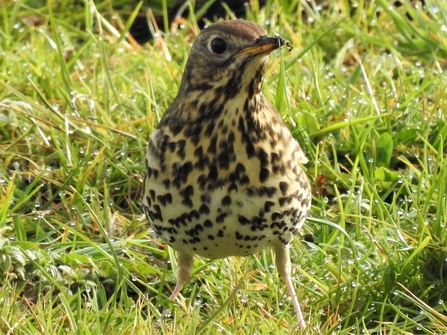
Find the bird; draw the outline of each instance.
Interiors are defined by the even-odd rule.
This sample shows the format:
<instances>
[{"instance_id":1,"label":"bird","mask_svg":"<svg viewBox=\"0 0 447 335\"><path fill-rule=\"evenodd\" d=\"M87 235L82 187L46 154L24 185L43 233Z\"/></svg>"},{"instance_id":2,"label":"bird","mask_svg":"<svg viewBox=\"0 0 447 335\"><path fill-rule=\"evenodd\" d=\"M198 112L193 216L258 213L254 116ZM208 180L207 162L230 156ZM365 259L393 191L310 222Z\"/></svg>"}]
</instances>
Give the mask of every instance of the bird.
<instances>
[{"instance_id":1,"label":"bird","mask_svg":"<svg viewBox=\"0 0 447 335\"><path fill-rule=\"evenodd\" d=\"M146 153L146 168L143 186L142 205L143 211L155 233L178 253L176 276L177 282L169 299L175 301L182 288L192 275L194 256L217 259L233 256L248 256L269 248L274 248L276 267L285 284L293 305L299 328L305 329L306 325L292 281L289 250L292 239L303 225L311 207L311 186L303 167L308 162L298 142L292 135L279 112L262 93L262 85L269 53L289 43L278 36L270 36L259 24L243 20L228 20L211 24L200 32L193 43L185 68L177 95L165 112L150 137Z\"/></svg>"}]
</instances>

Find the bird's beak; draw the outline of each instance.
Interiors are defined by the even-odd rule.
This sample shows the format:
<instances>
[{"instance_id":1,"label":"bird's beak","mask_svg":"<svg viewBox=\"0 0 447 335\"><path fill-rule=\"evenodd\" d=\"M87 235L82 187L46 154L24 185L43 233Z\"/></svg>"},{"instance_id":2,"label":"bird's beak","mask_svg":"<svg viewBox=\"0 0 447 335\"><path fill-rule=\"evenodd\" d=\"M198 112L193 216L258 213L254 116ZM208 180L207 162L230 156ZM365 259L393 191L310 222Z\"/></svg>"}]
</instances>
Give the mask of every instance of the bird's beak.
<instances>
[{"instance_id":1,"label":"bird's beak","mask_svg":"<svg viewBox=\"0 0 447 335\"><path fill-rule=\"evenodd\" d=\"M244 55L248 55L255 56L261 54L265 54L269 53L274 50L279 48L284 44L288 45L289 44L279 37L271 36L262 36L255 41L254 45L244 48L233 54L232 58L238 57Z\"/></svg>"}]
</instances>

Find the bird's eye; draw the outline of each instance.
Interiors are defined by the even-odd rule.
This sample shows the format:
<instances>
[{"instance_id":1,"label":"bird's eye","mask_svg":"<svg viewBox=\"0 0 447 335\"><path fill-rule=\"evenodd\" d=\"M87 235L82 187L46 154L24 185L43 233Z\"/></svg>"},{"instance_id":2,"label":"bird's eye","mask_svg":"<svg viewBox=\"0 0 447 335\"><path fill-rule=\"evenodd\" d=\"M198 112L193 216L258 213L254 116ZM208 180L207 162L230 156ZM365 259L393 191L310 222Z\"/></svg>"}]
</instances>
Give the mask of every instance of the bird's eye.
<instances>
[{"instance_id":1,"label":"bird's eye","mask_svg":"<svg viewBox=\"0 0 447 335\"><path fill-rule=\"evenodd\" d=\"M222 54L225 52L226 48L226 44L224 40L220 38L214 38L211 42L210 47L211 45L211 50L216 54Z\"/></svg>"}]
</instances>

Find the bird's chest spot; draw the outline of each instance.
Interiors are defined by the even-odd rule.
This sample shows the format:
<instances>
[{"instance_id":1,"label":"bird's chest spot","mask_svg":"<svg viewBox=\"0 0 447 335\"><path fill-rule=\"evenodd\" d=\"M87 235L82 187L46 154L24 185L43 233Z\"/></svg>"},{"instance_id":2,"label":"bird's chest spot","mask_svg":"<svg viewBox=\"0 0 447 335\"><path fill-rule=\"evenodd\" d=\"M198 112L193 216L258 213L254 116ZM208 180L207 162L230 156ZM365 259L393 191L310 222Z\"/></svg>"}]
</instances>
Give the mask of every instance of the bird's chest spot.
<instances>
[{"instance_id":1,"label":"bird's chest spot","mask_svg":"<svg viewBox=\"0 0 447 335\"><path fill-rule=\"evenodd\" d=\"M218 258L233 255L248 255L259 251L269 245L280 243L287 244L302 222L310 204L307 179L303 182L304 190L300 185L303 173L292 157L299 147L288 132L281 136L282 129L275 122L264 133L256 130L259 125L247 121L237 109L230 117L224 113L217 119L204 120L198 125L191 125L177 134L165 132L158 134L148 152L147 164L148 170L145 186L144 209L157 234L177 250L193 253L212 258Z\"/></svg>"}]
</instances>

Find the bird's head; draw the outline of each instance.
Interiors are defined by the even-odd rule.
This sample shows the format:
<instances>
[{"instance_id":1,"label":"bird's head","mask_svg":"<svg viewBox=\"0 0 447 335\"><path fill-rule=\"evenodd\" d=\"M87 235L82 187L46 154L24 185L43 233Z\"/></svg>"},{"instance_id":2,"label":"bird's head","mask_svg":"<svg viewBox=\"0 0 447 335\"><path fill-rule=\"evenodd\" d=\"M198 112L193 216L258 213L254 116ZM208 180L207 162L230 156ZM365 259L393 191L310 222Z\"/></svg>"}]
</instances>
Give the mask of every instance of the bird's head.
<instances>
[{"instance_id":1,"label":"bird's head","mask_svg":"<svg viewBox=\"0 0 447 335\"><path fill-rule=\"evenodd\" d=\"M275 36L268 36L264 29L256 23L242 20L231 20L216 23L209 26L202 31L194 42L186 67L180 90L184 93L196 91L208 92L213 90L217 93L225 95L227 99L234 97L238 92L245 91L251 95L259 92L267 60L267 54L285 44L284 40Z\"/></svg>"}]
</instances>

